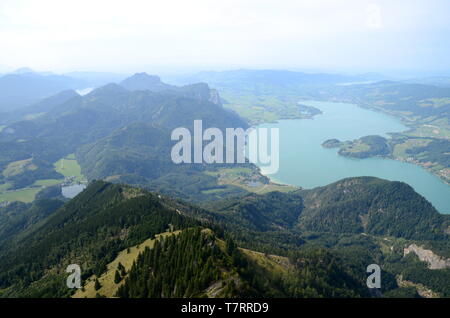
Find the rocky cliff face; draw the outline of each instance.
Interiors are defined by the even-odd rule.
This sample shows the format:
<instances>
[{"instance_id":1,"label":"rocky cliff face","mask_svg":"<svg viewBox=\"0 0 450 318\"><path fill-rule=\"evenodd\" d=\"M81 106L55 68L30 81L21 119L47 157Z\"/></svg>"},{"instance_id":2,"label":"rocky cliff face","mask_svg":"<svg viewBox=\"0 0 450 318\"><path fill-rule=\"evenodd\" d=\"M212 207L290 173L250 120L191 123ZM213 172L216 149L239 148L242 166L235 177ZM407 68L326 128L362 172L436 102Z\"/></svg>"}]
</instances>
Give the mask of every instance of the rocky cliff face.
<instances>
[{"instance_id":1,"label":"rocky cliff face","mask_svg":"<svg viewBox=\"0 0 450 318\"><path fill-rule=\"evenodd\" d=\"M210 96L209 101L213 102L214 104L221 105L221 101L219 93L216 89L210 89Z\"/></svg>"},{"instance_id":2,"label":"rocky cliff face","mask_svg":"<svg viewBox=\"0 0 450 318\"><path fill-rule=\"evenodd\" d=\"M408 255L410 252L414 253L418 256L420 260L428 263L429 270L430 269L441 269L450 268L450 259L445 259L433 253L433 251L424 249L423 247L420 247L415 244L411 244L410 246L404 249L404 256Z\"/></svg>"}]
</instances>

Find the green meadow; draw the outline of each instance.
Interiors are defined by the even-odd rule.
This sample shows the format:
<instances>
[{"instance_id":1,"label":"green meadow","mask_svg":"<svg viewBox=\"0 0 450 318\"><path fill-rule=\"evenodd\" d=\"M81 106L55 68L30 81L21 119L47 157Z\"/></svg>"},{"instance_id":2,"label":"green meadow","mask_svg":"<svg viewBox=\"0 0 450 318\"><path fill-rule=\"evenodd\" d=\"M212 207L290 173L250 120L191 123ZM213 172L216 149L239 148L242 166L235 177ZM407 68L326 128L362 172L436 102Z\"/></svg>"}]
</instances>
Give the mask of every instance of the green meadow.
<instances>
[{"instance_id":1,"label":"green meadow","mask_svg":"<svg viewBox=\"0 0 450 318\"><path fill-rule=\"evenodd\" d=\"M260 194L262 194L274 191L287 192L298 190L298 187L280 184L273 182L269 182L256 170L243 167L237 167L233 168L222 168L215 171L208 171L206 174L217 177L217 181L219 185L230 185L239 187L249 192ZM223 190L219 188L215 188L202 191L204 193L217 193ZM260 184L256 186L249 185L251 182Z\"/></svg>"},{"instance_id":2,"label":"green meadow","mask_svg":"<svg viewBox=\"0 0 450 318\"><path fill-rule=\"evenodd\" d=\"M272 95L259 95L248 93L247 94L232 92L224 90L220 92L225 101L224 106L233 110L246 119L252 124L267 122L274 122L280 119L304 118L297 103L298 103L299 97L298 96L292 97L283 97Z\"/></svg>"},{"instance_id":3,"label":"green meadow","mask_svg":"<svg viewBox=\"0 0 450 318\"><path fill-rule=\"evenodd\" d=\"M86 178L82 175L81 170L81 168L76 159L74 154L71 154L61 159L54 164L55 168L56 171L66 177L75 177L75 181L81 182L86 180Z\"/></svg>"}]
</instances>

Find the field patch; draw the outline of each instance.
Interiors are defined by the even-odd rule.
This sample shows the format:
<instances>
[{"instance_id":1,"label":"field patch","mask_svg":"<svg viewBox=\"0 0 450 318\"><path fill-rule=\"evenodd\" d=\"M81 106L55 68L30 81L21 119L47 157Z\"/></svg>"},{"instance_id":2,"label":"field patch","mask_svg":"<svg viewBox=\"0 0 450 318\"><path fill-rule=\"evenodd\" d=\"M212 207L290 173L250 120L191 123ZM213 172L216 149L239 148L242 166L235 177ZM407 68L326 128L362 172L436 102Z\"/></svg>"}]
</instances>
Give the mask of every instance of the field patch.
<instances>
[{"instance_id":1,"label":"field patch","mask_svg":"<svg viewBox=\"0 0 450 318\"><path fill-rule=\"evenodd\" d=\"M250 259L254 261L257 265L272 273L281 274L287 274L293 269L293 265L290 263L288 258L280 256L267 254L246 249L242 248L239 248L243 253L245 255Z\"/></svg>"},{"instance_id":2,"label":"field patch","mask_svg":"<svg viewBox=\"0 0 450 318\"><path fill-rule=\"evenodd\" d=\"M86 181L86 178L82 175L81 170L81 168L76 159L74 154L71 154L67 156L66 157L59 160L54 164L55 168L56 171L61 174L68 178L74 177L74 181L81 182Z\"/></svg>"},{"instance_id":3,"label":"field patch","mask_svg":"<svg viewBox=\"0 0 450 318\"><path fill-rule=\"evenodd\" d=\"M26 203L28 203L32 202L35 198L36 194L42 189L41 187L38 187L34 188L29 188L12 191L6 191L2 193L0 193L0 202L5 202L3 201L11 202L18 201Z\"/></svg>"},{"instance_id":4,"label":"field patch","mask_svg":"<svg viewBox=\"0 0 450 318\"><path fill-rule=\"evenodd\" d=\"M12 190L8 191L11 185L7 183L5 184L0 184L0 203L5 201L10 202L18 201L22 202L27 203L34 201L35 197L38 192L42 190L46 187L55 185L60 183L64 180L52 179L45 180L39 180L35 182L32 186L25 188L16 190Z\"/></svg>"},{"instance_id":5,"label":"field patch","mask_svg":"<svg viewBox=\"0 0 450 318\"><path fill-rule=\"evenodd\" d=\"M25 173L27 171L34 171L38 169L38 167L33 163L32 158L29 159L12 162L3 170L3 175L8 178Z\"/></svg>"},{"instance_id":6,"label":"field patch","mask_svg":"<svg viewBox=\"0 0 450 318\"><path fill-rule=\"evenodd\" d=\"M287 119L310 118L311 116L303 114L297 102L302 96L293 95L289 96L280 92L280 95L265 95L248 92L249 93L238 93L233 90L221 89L221 95L226 102L224 102L224 107L232 109L242 117L247 119L252 124L256 124L266 122L274 122L280 119Z\"/></svg>"},{"instance_id":7,"label":"field patch","mask_svg":"<svg viewBox=\"0 0 450 318\"><path fill-rule=\"evenodd\" d=\"M230 185L240 187L247 191L260 194L276 191L287 192L298 190L298 188L293 186L280 184L272 182L266 177L260 174L258 170L244 167L236 167L234 168L222 168L215 171L208 171L206 174L217 177L217 181L219 185ZM220 189L205 190L208 191L220 191Z\"/></svg>"},{"instance_id":8,"label":"field patch","mask_svg":"<svg viewBox=\"0 0 450 318\"><path fill-rule=\"evenodd\" d=\"M422 125L416 128L411 131L406 133L406 135L413 137L425 137L440 138L444 138L449 139L450 137L450 130L448 126L442 126L426 124L427 125Z\"/></svg>"},{"instance_id":9,"label":"field patch","mask_svg":"<svg viewBox=\"0 0 450 318\"><path fill-rule=\"evenodd\" d=\"M423 107L432 107L437 108L450 104L450 98L430 98L428 99L427 99L420 101L419 105Z\"/></svg>"},{"instance_id":10,"label":"field patch","mask_svg":"<svg viewBox=\"0 0 450 318\"><path fill-rule=\"evenodd\" d=\"M404 142L405 143L397 144L395 146L393 152L394 157L399 158L404 158L411 157L411 155L406 153L407 149L412 149L418 147L424 147L428 145L431 141L432 140L426 139L409 139Z\"/></svg>"}]
</instances>

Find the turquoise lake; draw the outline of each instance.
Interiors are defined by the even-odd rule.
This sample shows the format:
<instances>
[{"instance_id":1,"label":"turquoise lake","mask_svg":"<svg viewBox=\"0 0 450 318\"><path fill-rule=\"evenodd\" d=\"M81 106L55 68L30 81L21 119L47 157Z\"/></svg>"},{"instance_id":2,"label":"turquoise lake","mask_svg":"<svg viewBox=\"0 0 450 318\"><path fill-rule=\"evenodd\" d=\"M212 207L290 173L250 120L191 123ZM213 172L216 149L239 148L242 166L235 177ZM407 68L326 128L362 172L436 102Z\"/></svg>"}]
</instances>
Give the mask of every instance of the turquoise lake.
<instances>
[{"instance_id":1,"label":"turquoise lake","mask_svg":"<svg viewBox=\"0 0 450 318\"><path fill-rule=\"evenodd\" d=\"M327 139L336 138L342 141L355 139L363 136L375 134L388 137L387 133L404 131L409 129L397 119L388 115L369 110L350 104L312 101L304 101L300 103L318 108L324 113L311 119L291 120L281 120L277 123L263 124L256 127L279 127L280 139L280 166L278 172L268 176L273 180L277 182L309 188L326 185L346 177L365 176L372 176L395 181L402 181L407 183L432 203L440 213L450 214L450 186L418 165L382 158L355 159L339 156L336 149L326 149L320 145Z\"/></svg>"}]
</instances>

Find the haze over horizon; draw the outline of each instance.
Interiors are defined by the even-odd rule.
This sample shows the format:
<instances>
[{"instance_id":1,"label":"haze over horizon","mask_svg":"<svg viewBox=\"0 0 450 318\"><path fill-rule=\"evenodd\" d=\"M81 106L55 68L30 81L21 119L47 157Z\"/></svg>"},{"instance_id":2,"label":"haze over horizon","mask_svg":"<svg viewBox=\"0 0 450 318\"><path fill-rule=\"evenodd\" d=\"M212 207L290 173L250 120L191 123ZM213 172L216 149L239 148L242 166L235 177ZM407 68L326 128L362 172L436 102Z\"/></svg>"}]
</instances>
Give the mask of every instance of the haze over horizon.
<instances>
[{"instance_id":1,"label":"haze over horizon","mask_svg":"<svg viewBox=\"0 0 450 318\"><path fill-rule=\"evenodd\" d=\"M42 71L69 72L79 70L105 71L129 73L144 71L162 73L245 68L283 69L322 72L365 73L446 75L450 74L450 46L449 42L450 24L447 17L450 7L450 2L443 0L401 0L397 1L377 0L352 0L341 2L328 0L308 1L228 1L220 3L203 0L188 1L171 0L159 3L139 0L121 1L57 1L5 0L0 3L0 73L26 66Z\"/></svg>"}]
</instances>

